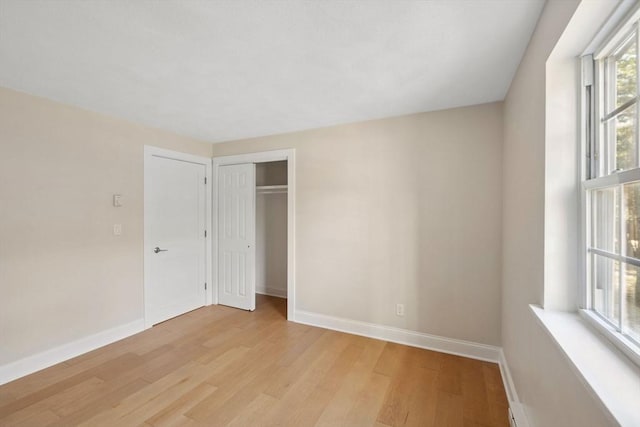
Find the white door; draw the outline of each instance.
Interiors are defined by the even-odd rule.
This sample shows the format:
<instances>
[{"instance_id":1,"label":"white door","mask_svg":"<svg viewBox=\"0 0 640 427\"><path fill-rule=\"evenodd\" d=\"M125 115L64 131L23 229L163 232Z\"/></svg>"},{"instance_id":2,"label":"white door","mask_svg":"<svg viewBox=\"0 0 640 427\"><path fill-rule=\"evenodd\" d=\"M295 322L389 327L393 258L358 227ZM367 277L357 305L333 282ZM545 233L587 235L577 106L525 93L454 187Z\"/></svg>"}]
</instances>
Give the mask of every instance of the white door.
<instances>
[{"instance_id":1,"label":"white door","mask_svg":"<svg viewBox=\"0 0 640 427\"><path fill-rule=\"evenodd\" d=\"M219 166L218 193L218 298L220 304L253 311L255 307L255 164L250 164Z\"/></svg>"},{"instance_id":2,"label":"white door","mask_svg":"<svg viewBox=\"0 0 640 427\"><path fill-rule=\"evenodd\" d=\"M156 156L148 156L145 161L145 247L146 273L149 277L145 278L145 316L147 324L155 324L205 305L206 240L205 236L206 222L206 165Z\"/></svg>"}]
</instances>

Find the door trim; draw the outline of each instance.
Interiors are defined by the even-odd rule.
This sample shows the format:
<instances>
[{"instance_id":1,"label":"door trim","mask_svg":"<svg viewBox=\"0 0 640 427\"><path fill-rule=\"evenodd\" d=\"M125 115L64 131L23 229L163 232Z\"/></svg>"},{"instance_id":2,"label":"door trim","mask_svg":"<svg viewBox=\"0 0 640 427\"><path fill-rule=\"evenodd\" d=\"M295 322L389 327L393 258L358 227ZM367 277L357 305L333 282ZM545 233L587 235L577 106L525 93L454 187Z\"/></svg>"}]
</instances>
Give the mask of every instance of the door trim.
<instances>
[{"instance_id":1,"label":"door trim","mask_svg":"<svg viewBox=\"0 0 640 427\"><path fill-rule=\"evenodd\" d=\"M212 160L212 167L213 185L211 186L212 194L212 199L217 205L218 195L218 166L246 163L260 163L276 161L287 161L288 182L287 201L287 305L287 318L290 322L295 320L295 275L296 270L295 257L295 211L296 180L295 173L295 149L284 149L278 150L249 153L245 154L215 157ZM212 264L214 271L218 270L218 234L217 230L218 220L217 208L212 211L212 223L216 225L212 230ZM212 277L213 304L218 304L218 283L217 274Z\"/></svg>"},{"instance_id":2,"label":"door trim","mask_svg":"<svg viewBox=\"0 0 640 427\"><path fill-rule=\"evenodd\" d=\"M205 166L205 174L207 181L207 187L213 186L212 175L212 167L210 158L158 148L146 145L144 147L144 267L143 306L145 330L153 326L148 316L146 296L149 295L150 287L150 260L147 255L155 245L151 242L147 226L148 222L147 217L150 213L148 209L149 204L147 199L149 192L147 187L150 180L148 164L151 158L157 157L193 163ZM205 305L211 305L213 300L212 263L211 257L213 237L212 218L212 195L211 191L205 191L205 206L206 210L205 225L207 232L205 251L205 278L207 285L205 292Z\"/></svg>"}]
</instances>

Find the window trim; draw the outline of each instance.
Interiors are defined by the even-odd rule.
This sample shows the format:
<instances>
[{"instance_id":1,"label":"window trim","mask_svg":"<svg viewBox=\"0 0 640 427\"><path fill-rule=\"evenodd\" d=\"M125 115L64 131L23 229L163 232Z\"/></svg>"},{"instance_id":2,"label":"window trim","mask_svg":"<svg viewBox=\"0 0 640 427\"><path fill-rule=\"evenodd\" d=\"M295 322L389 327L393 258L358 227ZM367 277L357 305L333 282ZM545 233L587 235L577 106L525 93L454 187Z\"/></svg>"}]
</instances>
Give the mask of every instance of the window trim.
<instances>
[{"instance_id":1,"label":"window trim","mask_svg":"<svg viewBox=\"0 0 640 427\"><path fill-rule=\"evenodd\" d=\"M618 331L602 315L591 309L580 309L578 311L579 315L599 332L607 338L616 348L622 352L636 364L640 366L640 353L633 349L638 347L637 343Z\"/></svg>"},{"instance_id":2,"label":"window trim","mask_svg":"<svg viewBox=\"0 0 640 427\"><path fill-rule=\"evenodd\" d=\"M583 54L592 54L595 60L598 60L614 51L616 47L622 43L621 41L628 37L633 28L640 17L640 3L636 3L627 11L623 12L624 14L619 23L610 30L608 25L603 26L603 30L605 30L607 34L595 49L590 52L591 44L588 46L587 51ZM602 35L598 34L595 39L599 39ZM615 15L610 17L615 20L616 16Z\"/></svg>"},{"instance_id":3,"label":"window trim","mask_svg":"<svg viewBox=\"0 0 640 427\"><path fill-rule=\"evenodd\" d=\"M594 98L594 104L589 112L595 127L593 135L593 155L590 160L594 165L586 179L593 179L624 171L615 164L615 144L610 144L611 137L615 132L615 119L625 112L636 106L636 124L640 118L640 58L638 50L640 46L640 10L634 10L633 14L620 26L614 32L615 36L606 43L607 49L601 49L591 57L591 65L594 78L591 86L591 94ZM636 94L633 98L617 107L612 108L608 105L617 101L609 99L615 87L615 83L610 82L611 74L611 58L619 59L620 51L635 37L636 49L636 71L639 79L637 83ZM640 159L640 144L637 145L635 155L637 163ZM606 132L612 135L605 136Z\"/></svg>"},{"instance_id":4,"label":"window trim","mask_svg":"<svg viewBox=\"0 0 640 427\"><path fill-rule=\"evenodd\" d=\"M582 191L588 190L587 191L610 187L636 181L640 181L640 167L632 169L619 172L615 172L609 175L585 180L582 183Z\"/></svg>"},{"instance_id":5,"label":"window trim","mask_svg":"<svg viewBox=\"0 0 640 427\"><path fill-rule=\"evenodd\" d=\"M634 182L640 182L640 4L636 4L628 15L610 34L600 48L592 55L587 54L582 57L582 146L584 162L581 166L581 178L580 195L582 210L580 217L582 227L581 248L581 288L579 294L579 315L602 334L637 365L640 366L640 340L635 337L625 334L624 315L624 278L623 267L626 263L640 268L640 260L624 255L625 226L624 211L624 185ZM592 204L592 194L594 190L617 187L620 195L619 219L620 223L620 254L596 248L593 241ZM592 253L620 263L619 272L620 305L617 322L621 323L617 326L594 308L594 287L592 281L593 270ZM616 60L628 43L632 43L635 37L637 87L635 96L616 107L616 99L609 99L615 92L615 76L611 87L611 59ZM635 104L635 155L636 167L626 170L619 170L615 160L616 141L606 134L619 115L633 108Z\"/></svg>"}]
</instances>

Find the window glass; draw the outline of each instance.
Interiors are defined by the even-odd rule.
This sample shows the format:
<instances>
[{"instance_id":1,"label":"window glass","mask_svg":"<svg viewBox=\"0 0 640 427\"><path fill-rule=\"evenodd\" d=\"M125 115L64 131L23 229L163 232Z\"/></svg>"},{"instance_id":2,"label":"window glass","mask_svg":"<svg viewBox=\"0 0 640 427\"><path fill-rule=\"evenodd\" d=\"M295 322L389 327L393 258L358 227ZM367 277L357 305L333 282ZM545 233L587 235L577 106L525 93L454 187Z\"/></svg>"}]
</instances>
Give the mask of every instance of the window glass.
<instances>
[{"instance_id":1,"label":"window glass","mask_svg":"<svg viewBox=\"0 0 640 427\"><path fill-rule=\"evenodd\" d=\"M624 296L623 327L623 332L624 332L636 341L640 343L640 270L638 267L631 265L625 265Z\"/></svg>"},{"instance_id":2,"label":"window glass","mask_svg":"<svg viewBox=\"0 0 640 427\"><path fill-rule=\"evenodd\" d=\"M633 105L618 115L615 119L615 150L616 161L615 170L626 170L635 167L637 163L636 142L635 132L636 128L636 105Z\"/></svg>"},{"instance_id":3,"label":"window glass","mask_svg":"<svg viewBox=\"0 0 640 427\"><path fill-rule=\"evenodd\" d=\"M593 247L614 253L620 253L620 245L619 238L620 234L619 195L618 187L594 190L592 193L592 218L594 226L593 235Z\"/></svg>"},{"instance_id":4,"label":"window glass","mask_svg":"<svg viewBox=\"0 0 640 427\"><path fill-rule=\"evenodd\" d=\"M631 100L636 96L637 90L636 45L636 38L632 37L630 41L625 44L620 50L616 56L615 61L616 102L616 108Z\"/></svg>"},{"instance_id":5,"label":"window glass","mask_svg":"<svg viewBox=\"0 0 640 427\"><path fill-rule=\"evenodd\" d=\"M635 258L640 259L640 182L635 182L624 186L625 224L625 237L626 241L624 255Z\"/></svg>"},{"instance_id":6,"label":"window glass","mask_svg":"<svg viewBox=\"0 0 640 427\"><path fill-rule=\"evenodd\" d=\"M592 276L593 286L593 297L594 309L617 327L619 327L620 299L619 281L620 267L620 262L593 253L592 257L593 263L593 272Z\"/></svg>"}]
</instances>

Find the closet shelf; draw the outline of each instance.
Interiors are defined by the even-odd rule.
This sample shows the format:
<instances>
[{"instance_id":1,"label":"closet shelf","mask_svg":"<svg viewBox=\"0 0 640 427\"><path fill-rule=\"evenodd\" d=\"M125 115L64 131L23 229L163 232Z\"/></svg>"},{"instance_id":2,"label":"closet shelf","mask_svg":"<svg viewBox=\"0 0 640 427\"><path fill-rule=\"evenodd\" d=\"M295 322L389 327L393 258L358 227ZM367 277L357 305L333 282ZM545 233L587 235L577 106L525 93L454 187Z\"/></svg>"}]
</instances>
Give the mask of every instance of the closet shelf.
<instances>
[{"instance_id":1,"label":"closet shelf","mask_svg":"<svg viewBox=\"0 0 640 427\"><path fill-rule=\"evenodd\" d=\"M268 185L266 186L256 186L256 192L260 194L287 193L287 185Z\"/></svg>"}]
</instances>

